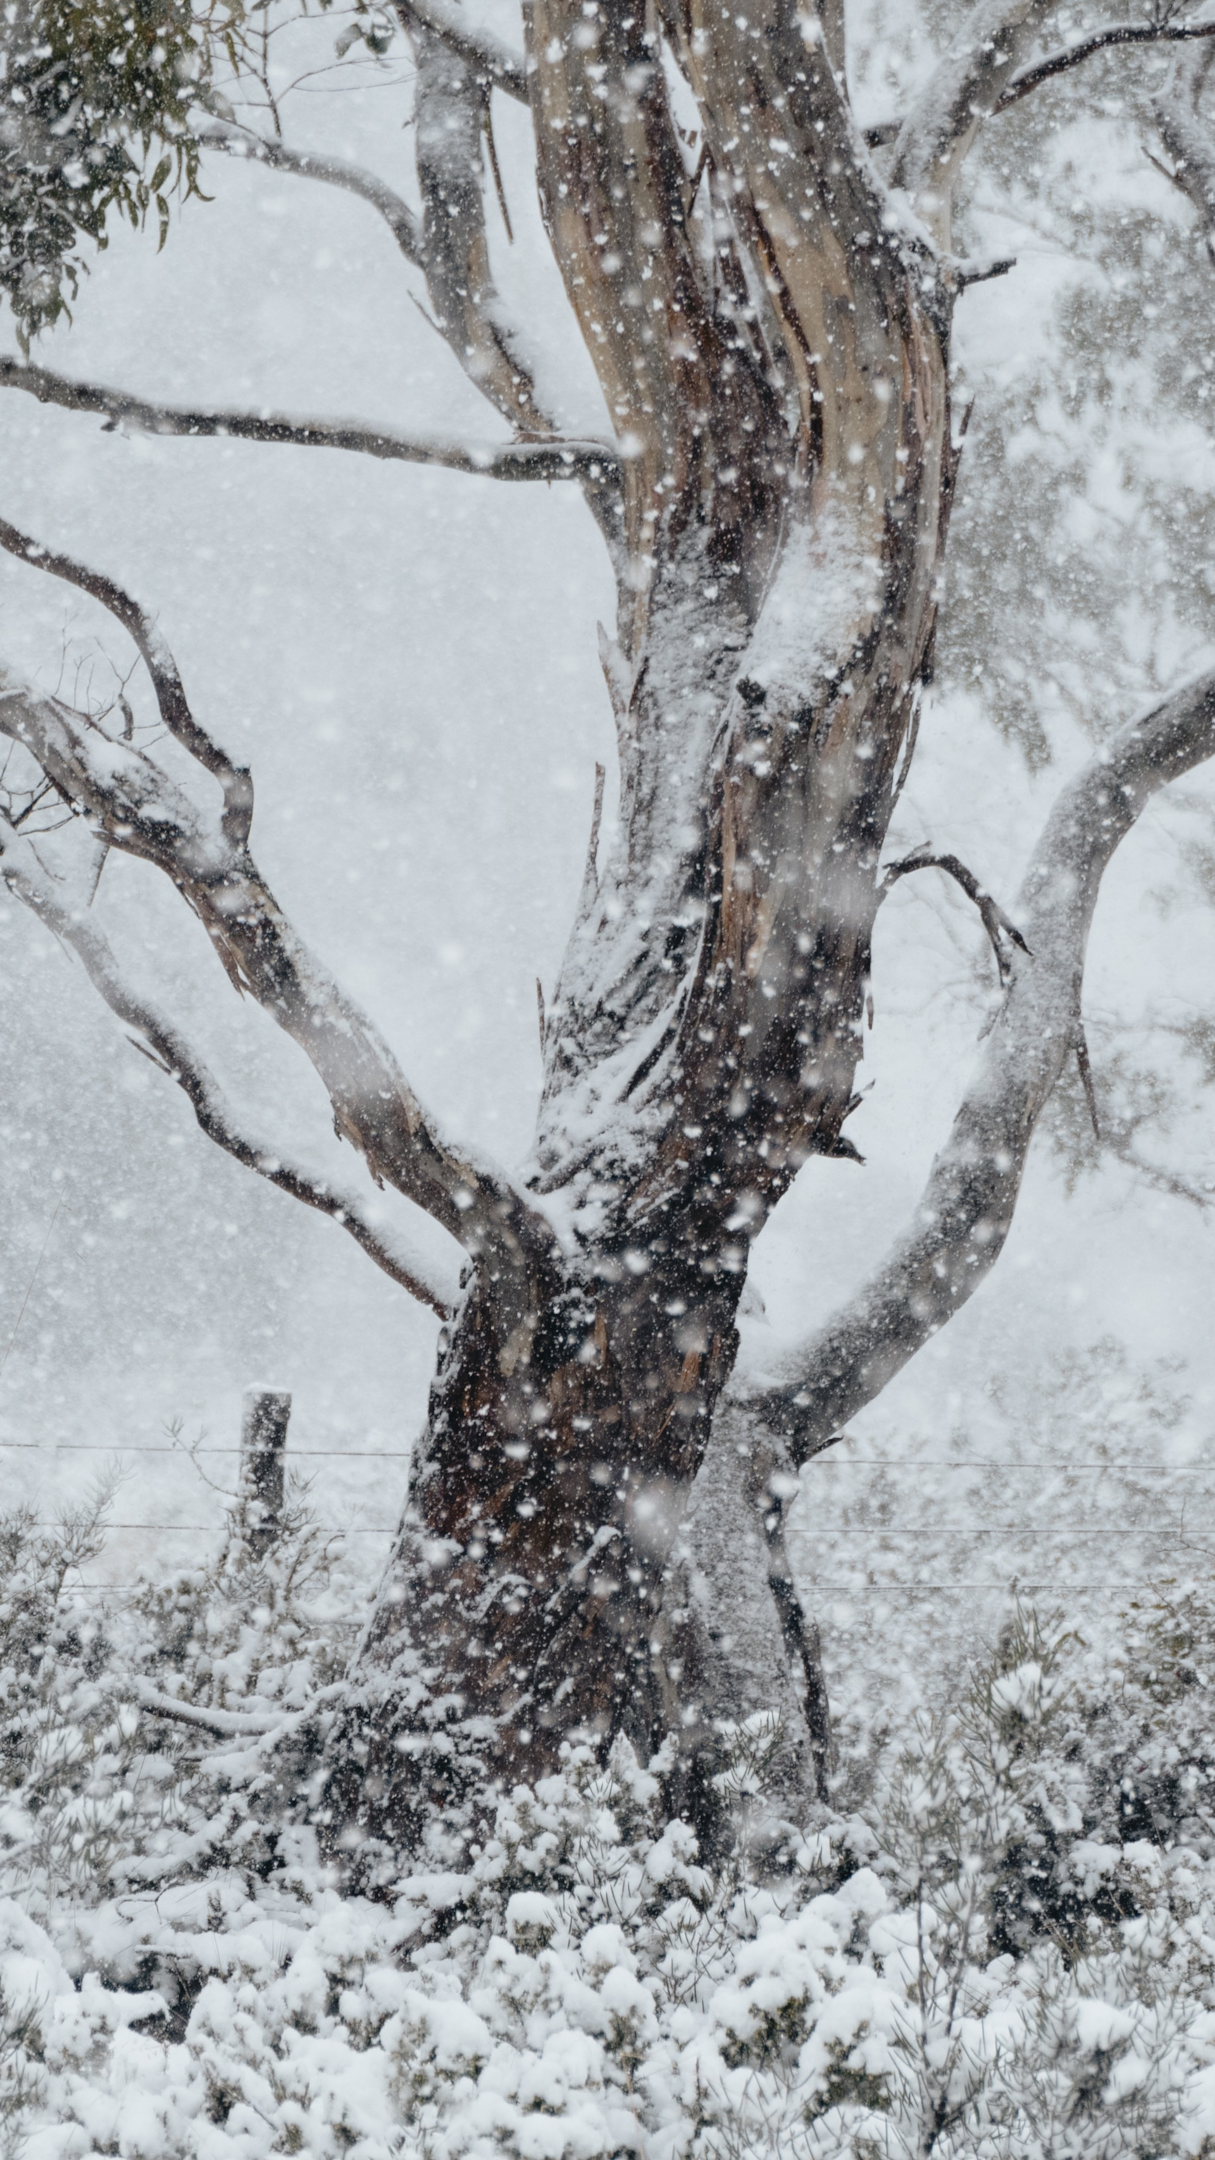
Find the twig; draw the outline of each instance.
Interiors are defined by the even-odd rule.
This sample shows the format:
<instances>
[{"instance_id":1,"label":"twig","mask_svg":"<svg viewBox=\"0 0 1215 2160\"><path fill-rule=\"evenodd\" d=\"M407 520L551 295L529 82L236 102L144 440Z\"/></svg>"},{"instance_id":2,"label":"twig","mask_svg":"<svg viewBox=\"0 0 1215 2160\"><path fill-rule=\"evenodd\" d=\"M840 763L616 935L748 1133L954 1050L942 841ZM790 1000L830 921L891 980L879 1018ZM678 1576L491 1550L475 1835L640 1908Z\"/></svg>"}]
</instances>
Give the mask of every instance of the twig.
<instances>
[{"instance_id":1,"label":"twig","mask_svg":"<svg viewBox=\"0 0 1215 2160\"><path fill-rule=\"evenodd\" d=\"M928 867L938 867L955 880L978 909L995 955L1001 986L1006 986L1011 976L1011 960L1004 942L1006 937L1029 956L1030 949L1021 933L991 896L979 884L973 873L953 854L935 855L923 847L886 868L879 889L879 906L898 878Z\"/></svg>"},{"instance_id":2,"label":"twig","mask_svg":"<svg viewBox=\"0 0 1215 2160\"><path fill-rule=\"evenodd\" d=\"M68 556L45 547L0 518L0 545L15 557L82 590L100 602L128 632L136 644L151 679L161 717L167 729L221 785L224 795L223 831L233 845L240 846L247 840L253 813L253 783L248 767L235 765L194 719L172 651L144 609L115 581ZM124 698L124 741L133 739L133 718Z\"/></svg>"},{"instance_id":3,"label":"twig","mask_svg":"<svg viewBox=\"0 0 1215 2160\"><path fill-rule=\"evenodd\" d=\"M1078 1018L1076 1024L1075 1050L1077 1065L1089 1112L1094 1137L1099 1147L1103 1142L1093 1076L1085 1032L1082 1021Z\"/></svg>"},{"instance_id":4,"label":"twig","mask_svg":"<svg viewBox=\"0 0 1215 2160\"><path fill-rule=\"evenodd\" d=\"M492 107L487 101L484 118L484 128L491 170L508 243L513 246L514 238L496 146L492 122Z\"/></svg>"}]
</instances>

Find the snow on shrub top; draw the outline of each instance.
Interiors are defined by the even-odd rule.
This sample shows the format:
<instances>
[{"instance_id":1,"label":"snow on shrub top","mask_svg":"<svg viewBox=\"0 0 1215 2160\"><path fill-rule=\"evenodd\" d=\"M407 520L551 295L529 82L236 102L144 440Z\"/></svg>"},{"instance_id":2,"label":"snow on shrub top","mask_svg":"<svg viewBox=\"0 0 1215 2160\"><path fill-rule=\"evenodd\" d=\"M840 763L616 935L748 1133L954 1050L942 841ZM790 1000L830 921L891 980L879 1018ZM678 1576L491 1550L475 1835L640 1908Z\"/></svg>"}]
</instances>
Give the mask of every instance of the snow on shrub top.
<instances>
[{"instance_id":1,"label":"snow on shrub top","mask_svg":"<svg viewBox=\"0 0 1215 2160\"><path fill-rule=\"evenodd\" d=\"M662 1819L660 1779L618 1741L606 1762L571 1746L559 1776L506 1795L464 1870L401 1873L376 1900L344 1894L308 1819L307 1781L277 1775L273 1738L217 1739L140 1701L222 1708L302 1704L334 1678L324 1565L300 1565L309 1527L300 1514L275 1557L258 1560L234 1537L216 1566L148 1590L102 1630L73 1605L61 1546L26 1522L0 1527L9 1563L0 1610L0 1890L0 2137L30 2160L253 2160L291 2152L366 2160L756 2160L963 2160L1198 2153L1215 2132L1215 1873L1206 1700L1191 1673L1213 1669L1211 1617L1191 1599L1128 1617L1116 1693L1105 1660L1021 1613L964 1701L909 1734L901 1762L856 1814L844 1790L791 1841L798 1859L760 1876L750 1837L774 1725L763 1713L727 1736L737 1844L710 1870L687 1823Z\"/></svg>"}]
</instances>

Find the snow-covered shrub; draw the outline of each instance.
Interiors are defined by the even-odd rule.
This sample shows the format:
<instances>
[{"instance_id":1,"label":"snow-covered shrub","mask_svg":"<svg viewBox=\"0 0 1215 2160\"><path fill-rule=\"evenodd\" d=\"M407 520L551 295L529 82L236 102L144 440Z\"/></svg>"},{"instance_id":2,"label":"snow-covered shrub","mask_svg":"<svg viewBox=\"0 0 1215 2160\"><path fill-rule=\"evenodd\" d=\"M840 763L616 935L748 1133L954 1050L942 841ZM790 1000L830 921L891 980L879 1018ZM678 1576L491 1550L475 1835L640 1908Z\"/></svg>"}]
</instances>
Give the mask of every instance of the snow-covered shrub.
<instances>
[{"instance_id":1,"label":"snow-covered shrub","mask_svg":"<svg viewBox=\"0 0 1215 2160\"><path fill-rule=\"evenodd\" d=\"M6 1882L37 1911L55 1899L87 1898L130 1844L139 1721L131 1669L116 1669L106 1628L66 1590L71 1573L99 1553L108 1494L103 1489L54 1531L40 1530L27 1510L0 1520L0 1851Z\"/></svg>"},{"instance_id":2,"label":"snow-covered shrub","mask_svg":"<svg viewBox=\"0 0 1215 2160\"><path fill-rule=\"evenodd\" d=\"M817 1812L785 1870L749 1842L780 1727L762 1708L728 1735L721 1788L739 1830L730 1858L706 1869L687 1823L664 1818L662 1756L645 1766L619 1741L606 1761L570 1746L559 1775L505 1796L458 1868L401 1871L373 1897L351 1895L320 1851L309 1811L307 1739L320 1705L340 1699L341 1616L329 1610L328 1551L296 1506L277 1545L258 1557L236 1511L216 1562L142 1591L101 1623L69 1586L101 1528L98 1506L53 1534L19 1518L4 1525L0 1634L4 1784L0 1897L0 2145L34 2160L213 2160L306 2152L327 2160L603 2160L636 2152L652 2160L1090 2160L1215 2150L1215 1859L1205 1707L1215 1620L1197 1594L1128 1611L1111 1649L1017 1611L990 1659L947 1713L907 1731L899 1764Z\"/></svg>"}]
</instances>

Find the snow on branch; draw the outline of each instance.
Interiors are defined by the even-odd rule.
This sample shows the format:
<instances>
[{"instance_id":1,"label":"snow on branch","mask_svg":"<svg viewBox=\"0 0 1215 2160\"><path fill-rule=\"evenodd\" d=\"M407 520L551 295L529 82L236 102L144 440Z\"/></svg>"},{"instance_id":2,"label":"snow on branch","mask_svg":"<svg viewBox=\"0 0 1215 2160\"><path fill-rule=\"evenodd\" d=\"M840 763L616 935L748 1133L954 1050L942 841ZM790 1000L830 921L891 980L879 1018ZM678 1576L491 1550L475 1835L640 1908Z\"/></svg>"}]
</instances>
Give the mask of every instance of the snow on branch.
<instances>
[{"instance_id":1,"label":"snow on branch","mask_svg":"<svg viewBox=\"0 0 1215 2160\"><path fill-rule=\"evenodd\" d=\"M198 140L203 146L296 176L315 179L353 194L368 203L384 218L407 261L421 268L424 258L422 235L417 217L408 204L377 175L342 158L327 154L299 151L238 124L218 120L198 131Z\"/></svg>"},{"instance_id":2,"label":"snow on branch","mask_svg":"<svg viewBox=\"0 0 1215 2160\"><path fill-rule=\"evenodd\" d=\"M244 441L349 450L385 460L421 463L502 480L588 480L596 485L621 483L621 465L617 448L595 440L530 439L480 444L451 438L417 435L351 421L324 421L276 414L156 404L119 389L77 381L10 355L0 355L0 388L11 387L70 410L103 414L112 428L122 424L150 434L195 437L224 437Z\"/></svg>"},{"instance_id":3,"label":"snow on branch","mask_svg":"<svg viewBox=\"0 0 1215 2160\"><path fill-rule=\"evenodd\" d=\"M224 831L236 845L248 837L253 811L252 779L247 767L234 764L194 719L174 657L156 625L141 607L113 580L68 556L46 548L0 518L0 545L14 556L81 589L104 605L131 635L146 665L164 726L221 785L224 796Z\"/></svg>"},{"instance_id":4,"label":"snow on branch","mask_svg":"<svg viewBox=\"0 0 1215 2160\"><path fill-rule=\"evenodd\" d=\"M91 915L67 902L29 840L0 813L0 874L11 891L81 960L92 983L139 1047L183 1090L205 1135L232 1156L286 1193L336 1220L389 1277L444 1319L450 1316L456 1297L455 1281L445 1281L399 1237L371 1221L357 1196L287 1161L274 1145L252 1137L206 1066L177 1028L127 980L105 935Z\"/></svg>"},{"instance_id":5,"label":"snow on branch","mask_svg":"<svg viewBox=\"0 0 1215 2160\"><path fill-rule=\"evenodd\" d=\"M1127 46L1149 46L1164 43L1184 43L1215 38L1215 21L1186 24L1164 21L1141 24L1119 24L1080 40L1022 68L1006 81L990 110L991 117L1003 113L1043 85L1104 51ZM907 122L895 119L873 123L862 130L867 146L876 149L895 142Z\"/></svg>"},{"instance_id":6,"label":"snow on branch","mask_svg":"<svg viewBox=\"0 0 1215 2160\"><path fill-rule=\"evenodd\" d=\"M87 819L103 842L163 870L199 917L234 987L253 996L307 1055L329 1095L336 1131L361 1153L374 1180L389 1185L429 1213L473 1255L494 1254L504 1270L518 1273L552 1248L552 1230L502 1170L453 1146L415 1097L386 1041L297 935L262 878L245 843L235 844L136 743L112 738L86 715L44 695L0 663L0 732L24 746L65 801Z\"/></svg>"},{"instance_id":7,"label":"snow on branch","mask_svg":"<svg viewBox=\"0 0 1215 2160\"><path fill-rule=\"evenodd\" d=\"M1042 85L1100 53L1117 47L1166 43L1182 43L1215 37L1215 21L1193 24L1166 22L1142 24L1120 24L1086 38L1020 70L1007 84L994 107L996 114L1005 111Z\"/></svg>"},{"instance_id":8,"label":"snow on branch","mask_svg":"<svg viewBox=\"0 0 1215 2160\"><path fill-rule=\"evenodd\" d=\"M739 1377L734 1391L772 1428L785 1436L798 1463L815 1454L882 1389L981 1284L1001 1250L1011 1224L1027 1153L1037 1121L1077 1041L1085 949L1102 875L1116 848L1157 789L1215 755L1215 679L1213 672L1176 693L1153 711L1125 726L1058 798L1026 874L1016 909L1033 954L1016 956L1006 999L982 1049L947 1142L934 1163L916 1215L879 1270L827 1324L781 1361L781 1376Z\"/></svg>"},{"instance_id":9,"label":"snow on branch","mask_svg":"<svg viewBox=\"0 0 1215 2160\"><path fill-rule=\"evenodd\" d=\"M529 74L525 58L484 28L473 28L461 9L446 0L397 0L396 12L407 33L418 27L435 35L463 59L472 63L485 84L499 88L523 104L530 103Z\"/></svg>"},{"instance_id":10,"label":"snow on branch","mask_svg":"<svg viewBox=\"0 0 1215 2160\"><path fill-rule=\"evenodd\" d=\"M997 109L1016 63L1034 41L1054 0L978 0L901 125L895 144L890 179L893 188L907 190L940 247L949 247L952 192L959 169L984 120Z\"/></svg>"},{"instance_id":11,"label":"snow on branch","mask_svg":"<svg viewBox=\"0 0 1215 2160\"><path fill-rule=\"evenodd\" d=\"M493 280L485 213L485 143L492 149L492 126L484 84L474 63L441 37L415 25L411 33L416 57L414 127L416 170L423 207L422 239L427 291L436 326L476 389L524 436L550 438L557 432L541 401L521 328L511 320ZM509 229L505 195L501 195L503 215ZM501 190L501 176L493 158L495 176Z\"/></svg>"}]
</instances>

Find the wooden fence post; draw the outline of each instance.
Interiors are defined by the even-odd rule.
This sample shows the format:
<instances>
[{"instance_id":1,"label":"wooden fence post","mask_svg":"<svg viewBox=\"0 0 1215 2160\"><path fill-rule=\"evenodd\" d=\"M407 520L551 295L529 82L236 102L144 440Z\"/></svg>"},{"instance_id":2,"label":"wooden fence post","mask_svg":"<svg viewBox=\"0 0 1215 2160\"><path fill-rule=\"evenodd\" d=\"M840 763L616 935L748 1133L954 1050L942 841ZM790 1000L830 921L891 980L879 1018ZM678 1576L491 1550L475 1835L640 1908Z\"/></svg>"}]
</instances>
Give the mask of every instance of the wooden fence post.
<instances>
[{"instance_id":1,"label":"wooden fence post","mask_svg":"<svg viewBox=\"0 0 1215 2160\"><path fill-rule=\"evenodd\" d=\"M284 1500L286 1434L292 1405L291 1393L260 1387L250 1387L244 1393L241 1438L241 1490L247 1539L254 1554L260 1558L269 1550L280 1534Z\"/></svg>"}]
</instances>

